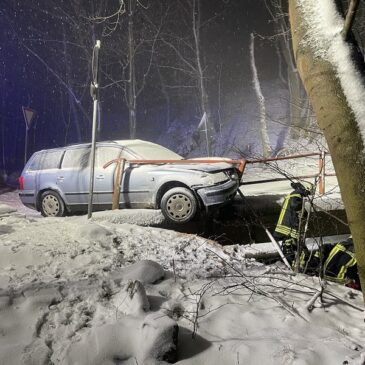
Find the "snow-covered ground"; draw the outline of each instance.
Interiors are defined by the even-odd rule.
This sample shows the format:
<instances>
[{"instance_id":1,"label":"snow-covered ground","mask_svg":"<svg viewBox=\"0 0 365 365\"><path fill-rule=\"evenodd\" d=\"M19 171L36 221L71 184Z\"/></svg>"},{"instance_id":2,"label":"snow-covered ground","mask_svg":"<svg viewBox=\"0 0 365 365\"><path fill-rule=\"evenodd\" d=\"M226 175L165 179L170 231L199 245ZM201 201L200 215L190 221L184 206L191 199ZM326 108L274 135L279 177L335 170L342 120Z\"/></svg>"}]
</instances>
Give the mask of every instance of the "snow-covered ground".
<instances>
[{"instance_id":1,"label":"snow-covered ground","mask_svg":"<svg viewBox=\"0 0 365 365\"><path fill-rule=\"evenodd\" d=\"M365 333L362 294L357 291L334 284L328 284L322 304L317 300L312 308L308 303L320 286L317 278L291 274L279 263L267 267L251 258L253 247L234 245L223 247L212 241L193 235L149 227L163 218L159 211L137 210L94 213L91 222L84 216L60 218L43 218L18 204L15 193L0 194L0 364L161 364L164 353L173 358L175 323L179 326L176 364L332 364L363 364L365 359L364 338Z\"/></svg>"}]
</instances>

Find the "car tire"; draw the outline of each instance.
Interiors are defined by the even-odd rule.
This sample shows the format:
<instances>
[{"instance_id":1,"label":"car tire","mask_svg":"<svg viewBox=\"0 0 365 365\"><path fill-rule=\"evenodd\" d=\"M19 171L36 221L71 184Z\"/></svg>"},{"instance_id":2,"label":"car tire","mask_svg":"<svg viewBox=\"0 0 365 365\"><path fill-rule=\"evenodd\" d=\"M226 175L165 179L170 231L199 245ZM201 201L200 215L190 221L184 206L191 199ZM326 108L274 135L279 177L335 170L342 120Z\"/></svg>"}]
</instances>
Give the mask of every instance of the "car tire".
<instances>
[{"instance_id":1,"label":"car tire","mask_svg":"<svg viewBox=\"0 0 365 365\"><path fill-rule=\"evenodd\" d=\"M198 204L193 192L186 188L181 187L177 187L169 190L164 194L161 200L161 210L163 214L167 220L173 223L185 223L191 221L194 217L197 211Z\"/></svg>"},{"instance_id":2,"label":"car tire","mask_svg":"<svg viewBox=\"0 0 365 365\"><path fill-rule=\"evenodd\" d=\"M54 191L46 191L42 193L40 201L40 208L42 216L47 217L59 217L64 216L65 212L65 205L62 199L58 193Z\"/></svg>"}]
</instances>

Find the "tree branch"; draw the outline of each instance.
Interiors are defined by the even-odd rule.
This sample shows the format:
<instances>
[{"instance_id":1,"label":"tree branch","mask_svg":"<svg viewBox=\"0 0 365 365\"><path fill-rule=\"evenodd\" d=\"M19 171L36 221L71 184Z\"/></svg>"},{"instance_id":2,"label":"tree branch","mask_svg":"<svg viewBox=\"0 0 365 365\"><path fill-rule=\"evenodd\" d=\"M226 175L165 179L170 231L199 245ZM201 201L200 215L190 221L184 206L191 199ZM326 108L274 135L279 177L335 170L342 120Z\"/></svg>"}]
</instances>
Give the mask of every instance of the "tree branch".
<instances>
[{"instance_id":1,"label":"tree branch","mask_svg":"<svg viewBox=\"0 0 365 365\"><path fill-rule=\"evenodd\" d=\"M349 6L346 16L344 26L341 32L341 34L344 40L347 41L350 32L355 18L357 9L359 4L359 0L351 0Z\"/></svg>"}]
</instances>

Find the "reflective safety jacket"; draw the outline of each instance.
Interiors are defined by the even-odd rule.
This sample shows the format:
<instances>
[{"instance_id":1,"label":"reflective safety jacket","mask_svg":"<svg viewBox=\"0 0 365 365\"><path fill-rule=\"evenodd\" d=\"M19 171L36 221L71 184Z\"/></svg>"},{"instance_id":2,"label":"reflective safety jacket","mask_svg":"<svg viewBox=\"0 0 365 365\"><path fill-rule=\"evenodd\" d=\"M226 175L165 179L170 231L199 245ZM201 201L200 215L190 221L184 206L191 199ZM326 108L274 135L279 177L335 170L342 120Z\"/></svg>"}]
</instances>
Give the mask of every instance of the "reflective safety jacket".
<instances>
[{"instance_id":1,"label":"reflective safety jacket","mask_svg":"<svg viewBox=\"0 0 365 365\"><path fill-rule=\"evenodd\" d=\"M294 191L286 196L283 204L277 224L274 232L274 236L279 239L284 239L290 237L295 239L299 238L298 237L299 215L302 209L303 199L302 195Z\"/></svg>"},{"instance_id":2,"label":"reflective safety jacket","mask_svg":"<svg viewBox=\"0 0 365 365\"><path fill-rule=\"evenodd\" d=\"M357 268L357 263L355 255L353 251L353 246L349 247L345 247L344 243L337 243L332 249L329 254L323 266L324 278L330 281L334 281L343 284L345 284L351 279L355 280L358 279Z\"/></svg>"}]
</instances>

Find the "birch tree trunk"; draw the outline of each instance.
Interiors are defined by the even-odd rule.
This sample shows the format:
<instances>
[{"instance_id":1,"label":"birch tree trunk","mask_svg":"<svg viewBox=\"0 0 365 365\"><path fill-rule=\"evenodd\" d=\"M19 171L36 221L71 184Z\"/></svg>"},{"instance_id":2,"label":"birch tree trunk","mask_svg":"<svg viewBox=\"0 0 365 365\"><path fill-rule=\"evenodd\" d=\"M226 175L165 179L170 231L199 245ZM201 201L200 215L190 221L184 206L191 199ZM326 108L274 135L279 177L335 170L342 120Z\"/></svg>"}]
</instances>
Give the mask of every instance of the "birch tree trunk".
<instances>
[{"instance_id":1,"label":"birch tree trunk","mask_svg":"<svg viewBox=\"0 0 365 365\"><path fill-rule=\"evenodd\" d=\"M130 138L134 140L136 133L136 86L135 67L134 52L135 54L134 39L133 18L134 14L135 4L135 0L129 0L129 7L128 36L128 51L129 69L128 100L129 118L129 122Z\"/></svg>"},{"instance_id":2,"label":"birch tree trunk","mask_svg":"<svg viewBox=\"0 0 365 365\"><path fill-rule=\"evenodd\" d=\"M259 107L259 112L260 134L262 143L263 151L263 156L267 157L271 155L271 149L267 126L266 115L265 99L262 92L260 82L258 76L255 60L254 45L254 36L251 32L250 45L250 61L253 78L253 84Z\"/></svg>"},{"instance_id":3,"label":"birch tree trunk","mask_svg":"<svg viewBox=\"0 0 365 365\"><path fill-rule=\"evenodd\" d=\"M340 81L337 76L334 66L328 61L314 54L314 50L310 47L308 42L302 42L308 30L299 6L300 0L289 0L289 12L294 53L298 69L316 115L319 126L323 130L331 155L338 180L350 228L354 241L360 279L364 298L365 284L365 192L364 184L365 174L364 142L361 136L355 116L347 101Z\"/></svg>"},{"instance_id":4,"label":"birch tree trunk","mask_svg":"<svg viewBox=\"0 0 365 365\"><path fill-rule=\"evenodd\" d=\"M207 91L205 85L205 77L203 69L202 64L200 49L200 0L193 0L193 29L195 52L196 58L197 72L201 102L202 115L206 114L206 122L208 139L207 142L207 152L208 156L211 156L211 151L212 125L212 119Z\"/></svg>"}]
</instances>

